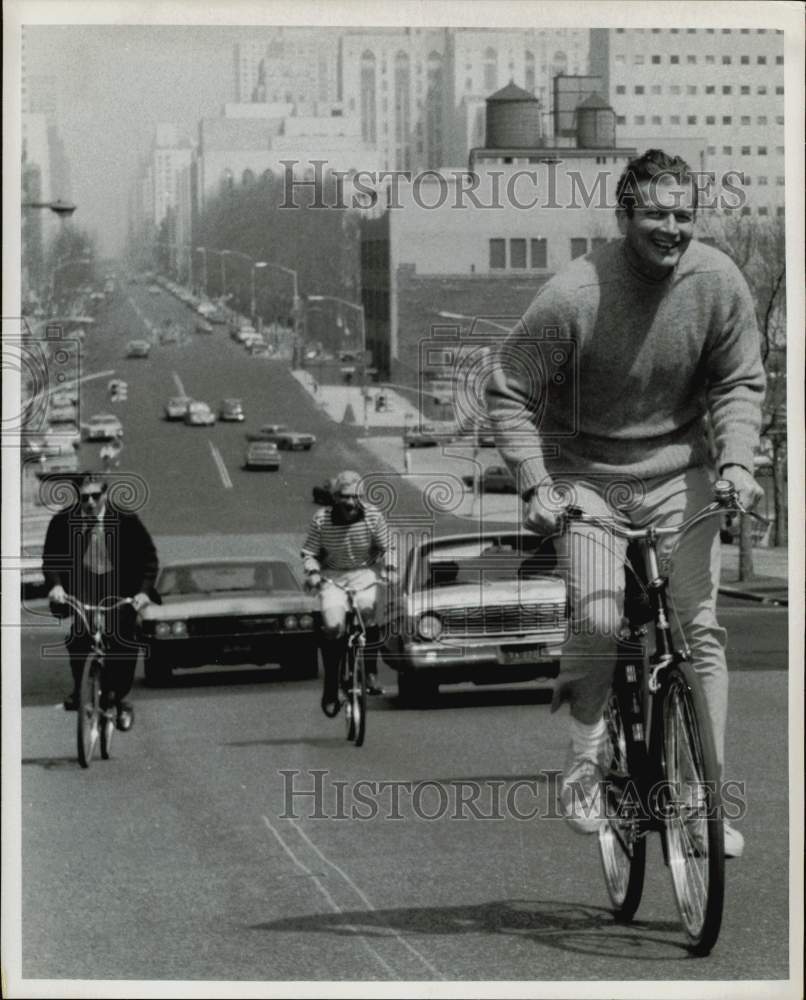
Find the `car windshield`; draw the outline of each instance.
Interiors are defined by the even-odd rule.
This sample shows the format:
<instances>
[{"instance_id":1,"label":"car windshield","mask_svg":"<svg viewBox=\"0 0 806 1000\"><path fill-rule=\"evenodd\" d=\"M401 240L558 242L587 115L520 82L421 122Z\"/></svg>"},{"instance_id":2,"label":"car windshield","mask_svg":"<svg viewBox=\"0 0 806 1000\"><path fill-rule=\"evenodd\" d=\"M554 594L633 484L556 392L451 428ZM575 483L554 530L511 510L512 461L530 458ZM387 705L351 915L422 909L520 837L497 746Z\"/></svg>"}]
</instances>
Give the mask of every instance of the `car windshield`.
<instances>
[{"instance_id":1,"label":"car windshield","mask_svg":"<svg viewBox=\"0 0 806 1000\"><path fill-rule=\"evenodd\" d=\"M245 562L238 563L205 563L171 566L164 569L157 583L157 591L164 597L186 595L243 592L299 591L299 586L286 563L278 561L266 562Z\"/></svg>"},{"instance_id":2,"label":"car windshield","mask_svg":"<svg viewBox=\"0 0 806 1000\"><path fill-rule=\"evenodd\" d=\"M275 445L270 442L254 442L251 446L252 451L256 452L273 453L277 450Z\"/></svg>"},{"instance_id":3,"label":"car windshield","mask_svg":"<svg viewBox=\"0 0 806 1000\"><path fill-rule=\"evenodd\" d=\"M550 567L552 560L550 555L541 555L541 539L535 537L460 540L449 545L437 545L426 551L418 561L414 589L421 590L468 584L480 586L500 581L515 581L544 575Z\"/></svg>"},{"instance_id":4,"label":"car windshield","mask_svg":"<svg viewBox=\"0 0 806 1000\"><path fill-rule=\"evenodd\" d=\"M96 415L95 417L91 418L93 422L117 422L117 418L113 415Z\"/></svg>"}]
</instances>

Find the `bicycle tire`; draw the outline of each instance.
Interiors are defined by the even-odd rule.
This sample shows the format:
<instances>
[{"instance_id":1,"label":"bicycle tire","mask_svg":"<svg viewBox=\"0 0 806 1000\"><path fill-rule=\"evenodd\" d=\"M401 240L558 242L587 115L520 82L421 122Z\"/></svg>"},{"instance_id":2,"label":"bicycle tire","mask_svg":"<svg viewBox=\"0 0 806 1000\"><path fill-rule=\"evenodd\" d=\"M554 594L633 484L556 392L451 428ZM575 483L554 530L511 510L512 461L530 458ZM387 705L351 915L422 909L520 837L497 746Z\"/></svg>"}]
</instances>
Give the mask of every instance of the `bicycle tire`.
<instances>
[{"instance_id":1,"label":"bicycle tire","mask_svg":"<svg viewBox=\"0 0 806 1000\"><path fill-rule=\"evenodd\" d=\"M725 880L724 832L718 768L710 720L696 674L689 663L679 663L669 669L664 680L661 703L660 732L663 774L668 792L664 832L666 850L676 903L687 936L690 952L701 956L709 954L718 938L723 912Z\"/></svg>"},{"instance_id":2,"label":"bicycle tire","mask_svg":"<svg viewBox=\"0 0 806 1000\"><path fill-rule=\"evenodd\" d=\"M367 693L366 676L363 649L357 646L354 650L353 677L353 713L355 720L355 727L354 742L356 747L362 747L366 734L367 712Z\"/></svg>"},{"instance_id":3,"label":"bicycle tire","mask_svg":"<svg viewBox=\"0 0 806 1000\"><path fill-rule=\"evenodd\" d=\"M101 663L96 657L91 655L86 659L82 672L79 690L79 700L77 718L77 743L79 764L83 768L89 768L99 738L100 702L100 683Z\"/></svg>"},{"instance_id":4,"label":"bicycle tire","mask_svg":"<svg viewBox=\"0 0 806 1000\"><path fill-rule=\"evenodd\" d=\"M112 741L116 727L116 717L114 707L107 707L101 711L100 728L100 755L103 760L107 760L110 758Z\"/></svg>"},{"instance_id":5,"label":"bicycle tire","mask_svg":"<svg viewBox=\"0 0 806 1000\"><path fill-rule=\"evenodd\" d=\"M342 665L342 689L344 697L344 714L346 726L346 739L351 742L355 740L356 722L353 712L352 693L354 682L354 648L348 645L345 649Z\"/></svg>"},{"instance_id":6,"label":"bicycle tire","mask_svg":"<svg viewBox=\"0 0 806 1000\"><path fill-rule=\"evenodd\" d=\"M599 831L598 840L603 873L614 916L618 922L627 923L633 919L642 898L646 865L646 832L641 823L641 802L635 797L646 764L646 752L643 740L637 741L634 737L643 730L639 668L635 664L618 665L605 714L608 736L605 778L606 813L607 819Z\"/></svg>"}]
</instances>

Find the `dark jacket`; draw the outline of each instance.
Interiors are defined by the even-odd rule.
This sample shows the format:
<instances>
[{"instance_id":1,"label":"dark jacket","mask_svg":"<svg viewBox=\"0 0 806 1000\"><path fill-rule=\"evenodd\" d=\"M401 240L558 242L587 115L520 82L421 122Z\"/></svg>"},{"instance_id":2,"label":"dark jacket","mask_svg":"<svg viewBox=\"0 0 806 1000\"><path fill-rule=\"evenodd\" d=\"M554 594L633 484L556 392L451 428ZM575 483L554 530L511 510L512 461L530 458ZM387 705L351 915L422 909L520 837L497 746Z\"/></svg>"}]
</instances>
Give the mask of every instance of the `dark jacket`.
<instances>
[{"instance_id":1,"label":"dark jacket","mask_svg":"<svg viewBox=\"0 0 806 1000\"><path fill-rule=\"evenodd\" d=\"M107 554L111 563L116 596L130 597L139 592L147 593L153 602L161 602L154 587L159 565L155 546L147 530L136 514L122 512L107 504L104 513L103 523L107 541ZM69 593L74 594L80 587L81 578L85 575L83 564L89 531L96 519L83 516L78 505L54 515L48 527L43 552L43 571L47 589L60 585Z\"/></svg>"}]
</instances>

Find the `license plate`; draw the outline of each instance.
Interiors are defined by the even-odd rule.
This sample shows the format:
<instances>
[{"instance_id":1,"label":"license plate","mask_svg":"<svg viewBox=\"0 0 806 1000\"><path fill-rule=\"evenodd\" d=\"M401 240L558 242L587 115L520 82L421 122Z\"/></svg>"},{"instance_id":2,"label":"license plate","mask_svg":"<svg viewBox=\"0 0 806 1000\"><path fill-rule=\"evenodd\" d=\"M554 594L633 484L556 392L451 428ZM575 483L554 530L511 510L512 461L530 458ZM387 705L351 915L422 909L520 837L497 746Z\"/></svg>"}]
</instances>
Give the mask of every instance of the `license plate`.
<instances>
[{"instance_id":1,"label":"license plate","mask_svg":"<svg viewBox=\"0 0 806 1000\"><path fill-rule=\"evenodd\" d=\"M510 665L527 663L531 663L539 660L541 655L541 647L537 645L531 646L499 649L498 660L501 665Z\"/></svg>"}]
</instances>

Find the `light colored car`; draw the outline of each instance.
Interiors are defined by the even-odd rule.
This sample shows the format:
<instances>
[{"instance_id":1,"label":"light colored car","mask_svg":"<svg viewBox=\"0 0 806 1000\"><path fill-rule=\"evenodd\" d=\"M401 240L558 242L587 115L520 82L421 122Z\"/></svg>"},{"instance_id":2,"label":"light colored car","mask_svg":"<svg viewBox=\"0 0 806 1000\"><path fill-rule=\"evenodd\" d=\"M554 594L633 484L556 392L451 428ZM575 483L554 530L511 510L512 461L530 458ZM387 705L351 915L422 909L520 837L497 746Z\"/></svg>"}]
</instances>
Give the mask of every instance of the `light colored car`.
<instances>
[{"instance_id":1,"label":"light colored car","mask_svg":"<svg viewBox=\"0 0 806 1000\"><path fill-rule=\"evenodd\" d=\"M310 450L316 442L315 436L308 433L294 431L282 424L265 424L258 431L247 433L247 441L267 441L274 442L280 450Z\"/></svg>"},{"instance_id":2,"label":"light colored car","mask_svg":"<svg viewBox=\"0 0 806 1000\"><path fill-rule=\"evenodd\" d=\"M84 427L84 433L85 439L89 441L104 440L111 440L123 436L123 427L118 417L112 414L98 414L91 417Z\"/></svg>"},{"instance_id":3,"label":"light colored car","mask_svg":"<svg viewBox=\"0 0 806 1000\"><path fill-rule=\"evenodd\" d=\"M192 426L213 426L216 422L216 415L207 403L200 401L191 401L188 405L184 420L187 425Z\"/></svg>"},{"instance_id":4,"label":"light colored car","mask_svg":"<svg viewBox=\"0 0 806 1000\"><path fill-rule=\"evenodd\" d=\"M299 579L286 561L264 557L229 558L213 556L165 562L155 585L162 599L162 605L150 604L140 614L140 628L146 647L144 666L146 681L152 685L169 682L173 669L195 668L208 664L278 663L298 678L314 678L319 670L315 632L316 597L306 594Z\"/></svg>"},{"instance_id":5,"label":"light colored car","mask_svg":"<svg viewBox=\"0 0 806 1000\"><path fill-rule=\"evenodd\" d=\"M36 475L40 478L58 478L65 475L73 476L80 472L78 454L71 448L60 454L43 457L36 469Z\"/></svg>"},{"instance_id":6,"label":"light colored car","mask_svg":"<svg viewBox=\"0 0 806 1000\"><path fill-rule=\"evenodd\" d=\"M60 407L73 406L77 404L78 400L78 394L74 391L61 391L50 395L50 405L55 408Z\"/></svg>"},{"instance_id":7,"label":"light colored car","mask_svg":"<svg viewBox=\"0 0 806 1000\"><path fill-rule=\"evenodd\" d=\"M64 422L51 427L44 435L42 441L42 451L44 455L59 455L66 454L78 448L81 442L81 432L76 422Z\"/></svg>"},{"instance_id":8,"label":"light colored car","mask_svg":"<svg viewBox=\"0 0 806 1000\"><path fill-rule=\"evenodd\" d=\"M221 401L219 408L219 420L223 421L238 422L243 422L245 418L242 401L237 398L228 398Z\"/></svg>"},{"instance_id":9,"label":"light colored car","mask_svg":"<svg viewBox=\"0 0 806 1000\"><path fill-rule=\"evenodd\" d=\"M544 540L527 532L482 532L435 538L414 548L409 556L401 587L392 589L388 633L382 656L398 674L399 694L403 702L435 694L440 683L500 683L556 676L568 626L566 586L561 578L553 574L555 558L544 549Z\"/></svg>"},{"instance_id":10,"label":"light colored car","mask_svg":"<svg viewBox=\"0 0 806 1000\"><path fill-rule=\"evenodd\" d=\"M140 339L130 341L127 345L127 352L126 356L129 358L146 358L150 355L151 345L148 340Z\"/></svg>"},{"instance_id":11,"label":"light colored car","mask_svg":"<svg viewBox=\"0 0 806 1000\"><path fill-rule=\"evenodd\" d=\"M76 423L78 416L77 408L73 403L68 403L64 405L54 406L52 400L48 413L48 419L51 424Z\"/></svg>"},{"instance_id":12,"label":"light colored car","mask_svg":"<svg viewBox=\"0 0 806 1000\"><path fill-rule=\"evenodd\" d=\"M166 420L184 420L188 410L188 406L192 401L188 396L176 396L170 398L165 405L164 410L164 416Z\"/></svg>"},{"instance_id":13,"label":"light colored car","mask_svg":"<svg viewBox=\"0 0 806 1000\"><path fill-rule=\"evenodd\" d=\"M280 468L280 456L276 443L265 441L252 441L247 448L244 461L245 470L258 469L269 469L275 471Z\"/></svg>"},{"instance_id":14,"label":"light colored car","mask_svg":"<svg viewBox=\"0 0 806 1000\"><path fill-rule=\"evenodd\" d=\"M404 445L409 448L438 446L441 442L435 429L432 425L424 424L420 427L412 427L407 429L404 434Z\"/></svg>"}]
</instances>

